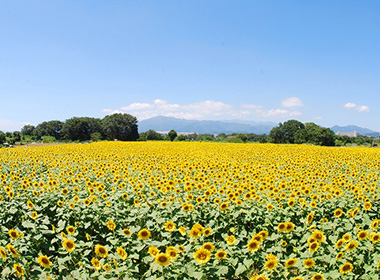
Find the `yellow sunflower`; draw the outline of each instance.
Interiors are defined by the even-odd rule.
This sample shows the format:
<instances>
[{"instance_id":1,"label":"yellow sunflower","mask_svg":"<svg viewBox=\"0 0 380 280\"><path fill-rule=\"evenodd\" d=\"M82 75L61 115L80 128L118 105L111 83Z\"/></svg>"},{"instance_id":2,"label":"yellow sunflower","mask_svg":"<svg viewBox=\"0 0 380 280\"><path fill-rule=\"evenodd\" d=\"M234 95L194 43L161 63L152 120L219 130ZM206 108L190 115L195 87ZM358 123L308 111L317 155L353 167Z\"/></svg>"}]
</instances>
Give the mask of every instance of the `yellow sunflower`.
<instances>
[{"instance_id":1,"label":"yellow sunflower","mask_svg":"<svg viewBox=\"0 0 380 280\"><path fill-rule=\"evenodd\" d=\"M166 255L168 254L162 253L160 253L156 255L155 260L156 263L161 266L165 266L169 265L170 261L170 256Z\"/></svg>"},{"instance_id":2,"label":"yellow sunflower","mask_svg":"<svg viewBox=\"0 0 380 280\"><path fill-rule=\"evenodd\" d=\"M220 250L216 252L215 257L220 260L225 259L227 256L227 252L224 251L224 250Z\"/></svg>"},{"instance_id":3,"label":"yellow sunflower","mask_svg":"<svg viewBox=\"0 0 380 280\"><path fill-rule=\"evenodd\" d=\"M342 274L346 274L350 273L353 269L353 265L350 263L348 262L344 264L339 268L340 273Z\"/></svg>"},{"instance_id":4,"label":"yellow sunflower","mask_svg":"<svg viewBox=\"0 0 380 280\"><path fill-rule=\"evenodd\" d=\"M124 260L127 258L127 254L125 250L121 247L118 247L117 249L117 253L123 261Z\"/></svg>"},{"instance_id":5,"label":"yellow sunflower","mask_svg":"<svg viewBox=\"0 0 380 280\"><path fill-rule=\"evenodd\" d=\"M151 234L150 231L144 228L145 229L143 229L138 232L138 236L140 239L145 240L149 238L150 238Z\"/></svg>"},{"instance_id":6,"label":"yellow sunflower","mask_svg":"<svg viewBox=\"0 0 380 280\"><path fill-rule=\"evenodd\" d=\"M14 258L18 258L19 256L18 252L16 251L14 247L10 244L7 244L6 246L8 250L12 255Z\"/></svg>"},{"instance_id":7,"label":"yellow sunflower","mask_svg":"<svg viewBox=\"0 0 380 280\"><path fill-rule=\"evenodd\" d=\"M285 266L286 268L290 268L294 266L297 262L298 260L295 258L291 258L293 259L290 259L285 262Z\"/></svg>"},{"instance_id":8,"label":"yellow sunflower","mask_svg":"<svg viewBox=\"0 0 380 280\"><path fill-rule=\"evenodd\" d=\"M24 275L24 270L22 266L19 264L17 263L13 265L13 267L17 274L21 276L22 275Z\"/></svg>"},{"instance_id":9,"label":"yellow sunflower","mask_svg":"<svg viewBox=\"0 0 380 280\"><path fill-rule=\"evenodd\" d=\"M193 256L196 261L200 264L204 264L208 262L210 260L211 256L211 255L210 251L206 250L201 248L195 252Z\"/></svg>"},{"instance_id":10,"label":"yellow sunflower","mask_svg":"<svg viewBox=\"0 0 380 280\"><path fill-rule=\"evenodd\" d=\"M171 221L167 221L164 226L166 231L170 232L174 231L176 227L175 223Z\"/></svg>"},{"instance_id":11,"label":"yellow sunflower","mask_svg":"<svg viewBox=\"0 0 380 280\"><path fill-rule=\"evenodd\" d=\"M62 244L62 245L65 249L66 251L70 253L75 250L76 245L75 242L69 239L65 239Z\"/></svg>"},{"instance_id":12,"label":"yellow sunflower","mask_svg":"<svg viewBox=\"0 0 380 280\"><path fill-rule=\"evenodd\" d=\"M38 258L38 263L43 267L47 269L49 269L50 268L52 264L47 256L41 255Z\"/></svg>"},{"instance_id":13,"label":"yellow sunflower","mask_svg":"<svg viewBox=\"0 0 380 280\"><path fill-rule=\"evenodd\" d=\"M308 269L312 268L315 264L315 261L312 259L305 259L303 262L303 266Z\"/></svg>"},{"instance_id":14,"label":"yellow sunflower","mask_svg":"<svg viewBox=\"0 0 380 280\"><path fill-rule=\"evenodd\" d=\"M159 253L158 247L157 249L155 246L150 246L148 250L149 254L153 257L157 256Z\"/></svg>"},{"instance_id":15,"label":"yellow sunflower","mask_svg":"<svg viewBox=\"0 0 380 280\"><path fill-rule=\"evenodd\" d=\"M6 250L2 247L0 247L0 255L5 261L7 259L7 255Z\"/></svg>"},{"instance_id":16,"label":"yellow sunflower","mask_svg":"<svg viewBox=\"0 0 380 280\"><path fill-rule=\"evenodd\" d=\"M94 258L92 258L91 263L96 270L100 270L101 269L101 265L98 259Z\"/></svg>"},{"instance_id":17,"label":"yellow sunflower","mask_svg":"<svg viewBox=\"0 0 380 280\"><path fill-rule=\"evenodd\" d=\"M95 248L95 252L98 256L99 254L99 257L104 258L108 256L108 252L106 248L104 246L100 245L96 245Z\"/></svg>"},{"instance_id":18,"label":"yellow sunflower","mask_svg":"<svg viewBox=\"0 0 380 280\"><path fill-rule=\"evenodd\" d=\"M18 239L19 235L19 234L16 230L12 229L11 228L8 232L9 235L13 240Z\"/></svg>"}]
</instances>

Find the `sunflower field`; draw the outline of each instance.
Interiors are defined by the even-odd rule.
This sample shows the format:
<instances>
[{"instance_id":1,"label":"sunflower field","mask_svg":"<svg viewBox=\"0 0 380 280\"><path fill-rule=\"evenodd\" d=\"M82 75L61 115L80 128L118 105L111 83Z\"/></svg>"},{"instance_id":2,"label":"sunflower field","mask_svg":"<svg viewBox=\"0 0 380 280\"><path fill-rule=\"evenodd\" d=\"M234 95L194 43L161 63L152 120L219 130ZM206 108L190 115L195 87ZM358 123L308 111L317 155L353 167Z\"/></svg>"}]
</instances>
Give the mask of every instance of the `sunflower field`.
<instances>
[{"instance_id":1,"label":"sunflower field","mask_svg":"<svg viewBox=\"0 0 380 280\"><path fill-rule=\"evenodd\" d=\"M0 279L239 279L264 280L379 279L380 269L380 199L380 149L360 148L333 148L302 145L194 143L190 142L101 142L88 144L71 144L31 148L0 149Z\"/></svg>"}]
</instances>

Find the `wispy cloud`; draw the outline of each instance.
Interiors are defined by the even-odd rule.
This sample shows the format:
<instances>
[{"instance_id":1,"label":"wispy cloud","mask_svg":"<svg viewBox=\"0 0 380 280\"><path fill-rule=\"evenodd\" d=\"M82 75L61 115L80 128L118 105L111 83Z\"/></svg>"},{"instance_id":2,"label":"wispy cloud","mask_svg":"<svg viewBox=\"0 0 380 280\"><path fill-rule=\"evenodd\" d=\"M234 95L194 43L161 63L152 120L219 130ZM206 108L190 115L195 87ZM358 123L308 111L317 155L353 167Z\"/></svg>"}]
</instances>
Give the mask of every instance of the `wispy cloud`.
<instances>
[{"instance_id":1,"label":"wispy cloud","mask_svg":"<svg viewBox=\"0 0 380 280\"><path fill-rule=\"evenodd\" d=\"M288 108L300 107L304 106L302 100L297 97L291 97L283 100L281 104L282 104L283 107Z\"/></svg>"},{"instance_id":2,"label":"wispy cloud","mask_svg":"<svg viewBox=\"0 0 380 280\"><path fill-rule=\"evenodd\" d=\"M18 122L9 120L1 119L0 120L0 131L7 132L20 131L22 127L31 123L25 122Z\"/></svg>"},{"instance_id":3,"label":"wispy cloud","mask_svg":"<svg viewBox=\"0 0 380 280\"><path fill-rule=\"evenodd\" d=\"M104 109L103 112L108 114L119 113L129 113L135 115L141 120L153 117L160 115L164 116L181 118L186 119L200 119L245 118L253 117L268 118L280 118L293 117L303 115L300 111L289 110L285 109L264 109L263 106L254 104L243 104L239 106L235 106L218 101L208 100L195 103L183 104L169 103L167 100L157 99L150 103L134 103L115 109Z\"/></svg>"},{"instance_id":4,"label":"wispy cloud","mask_svg":"<svg viewBox=\"0 0 380 280\"><path fill-rule=\"evenodd\" d=\"M362 105L358 105L355 103L354 103L349 102L344 105L343 106L347 109L354 109L359 112L361 113L364 112L370 112L370 108L368 106Z\"/></svg>"}]
</instances>

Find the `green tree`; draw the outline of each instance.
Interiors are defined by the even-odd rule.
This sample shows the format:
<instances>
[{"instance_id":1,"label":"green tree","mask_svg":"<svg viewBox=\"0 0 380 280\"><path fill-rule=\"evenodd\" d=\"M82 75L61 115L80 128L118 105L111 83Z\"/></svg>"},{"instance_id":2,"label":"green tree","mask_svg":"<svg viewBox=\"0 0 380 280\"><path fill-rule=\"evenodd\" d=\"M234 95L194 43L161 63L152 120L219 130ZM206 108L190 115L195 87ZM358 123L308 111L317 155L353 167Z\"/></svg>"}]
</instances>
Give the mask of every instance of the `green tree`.
<instances>
[{"instance_id":1,"label":"green tree","mask_svg":"<svg viewBox=\"0 0 380 280\"><path fill-rule=\"evenodd\" d=\"M38 136L51 136L58 140L62 138L63 135L62 130L64 123L58 120L54 120L50 121L45 121L40 124L39 123L35 129L35 134Z\"/></svg>"},{"instance_id":2,"label":"green tree","mask_svg":"<svg viewBox=\"0 0 380 280\"><path fill-rule=\"evenodd\" d=\"M177 136L177 132L176 131L172 129L173 130L169 131L168 136L170 140L170 141L174 141L174 140Z\"/></svg>"},{"instance_id":3,"label":"green tree","mask_svg":"<svg viewBox=\"0 0 380 280\"><path fill-rule=\"evenodd\" d=\"M163 140L163 136L159 133L151 129L147 131L139 134L139 139L142 140Z\"/></svg>"},{"instance_id":4,"label":"green tree","mask_svg":"<svg viewBox=\"0 0 380 280\"><path fill-rule=\"evenodd\" d=\"M242 140L242 142L246 143L246 142L248 138L246 134L241 134L243 133L239 134L238 133L237 138L238 138Z\"/></svg>"},{"instance_id":5,"label":"green tree","mask_svg":"<svg viewBox=\"0 0 380 280\"><path fill-rule=\"evenodd\" d=\"M271 142L274 143L295 143L296 138L298 142L302 142L303 141L302 137L306 136L301 132L298 131L305 129L305 127L303 123L299 121L295 120L290 120L283 123L279 123L279 126L273 128L270 133L269 136Z\"/></svg>"},{"instance_id":6,"label":"green tree","mask_svg":"<svg viewBox=\"0 0 380 280\"><path fill-rule=\"evenodd\" d=\"M18 142L21 141L21 133L18 131L14 131L13 134L12 139L13 137L14 141Z\"/></svg>"},{"instance_id":7,"label":"green tree","mask_svg":"<svg viewBox=\"0 0 380 280\"><path fill-rule=\"evenodd\" d=\"M186 141L188 139L186 135L180 134L182 135L178 135L176 138L177 141Z\"/></svg>"},{"instance_id":8,"label":"green tree","mask_svg":"<svg viewBox=\"0 0 380 280\"><path fill-rule=\"evenodd\" d=\"M62 129L63 134L66 139L76 141L76 140L83 141L87 141L91 139L91 134L97 132L102 133L102 128L101 124L100 119L95 118L83 117L74 117L66 121Z\"/></svg>"},{"instance_id":9,"label":"green tree","mask_svg":"<svg viewBox=\"0 0 380 280\"><path fill-rule=\"evenodd\" d=\"M138 131L137 118L131 115L127 114L118 113L116 114L108 115L102 119L102 124L103 132L107 140L112 140L117 139L123 141L136 141L139 137Z\"/></svg>"},{"instance_id":10,"label":"green tree","mask_svg":"<svg viewBox=\"0 0 380 280\"><path fill-rule=\"evenodd\" d=\"M21 130L21 134L23 135L34 136L35 134L35 128L36 130L35 126L28 124L30 125L25 125Z\"/></svg>"},{"instance_id":11,"label":"green tree","mask_svg":"<svg viewBox=\"0 0 380 280\"><path fill-rule=\"evenodd\" d=\"M6 142L6 136L4 132L0 131L0 145L1 145Z\"/></svg>"}]
</instances>

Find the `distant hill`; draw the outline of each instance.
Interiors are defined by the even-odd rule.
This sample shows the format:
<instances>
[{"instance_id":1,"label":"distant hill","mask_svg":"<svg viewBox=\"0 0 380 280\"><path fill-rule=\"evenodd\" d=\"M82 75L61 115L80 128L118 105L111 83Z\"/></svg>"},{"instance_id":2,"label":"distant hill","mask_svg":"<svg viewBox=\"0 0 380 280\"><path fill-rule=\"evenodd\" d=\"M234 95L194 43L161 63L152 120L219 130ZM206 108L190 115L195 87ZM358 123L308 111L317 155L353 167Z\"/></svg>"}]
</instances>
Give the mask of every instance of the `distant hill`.
<instances>
[{"instance_id":1,"label":"distant hill","mask_svg":"<svg viewBox=\"0 0 380 280\"><path fill-rule=\"evenodd\" d=\"M217 134L224 133L228 134L233 133L244 133L267 134L271 131L271 129L277 125L276 123L264 122L266 123L254 122L251 123L242 121L221 121L199 120L189 120L170 117L159 116L144 120L138 122L138 128L139 132L144 132L150 129L157 131L169 131L173 129L178 132L185 132L203 134L207 133L212 134Z\"/></svg>"},{"instance_id":2,"label":"distant hill","mask_svg":"<svg viewBox=\"0 0 380 280\"><path fill-rule=\"evenodd\" d=\"M331 127L331 131L332 129L336 134L339 130L339 132L352 132L356 131L361 134L363 135L374 136L379 136L379 132L374 131L367 128L364 128L353 125L344 126L340 126L334 125L336 126Z\"/></svg>"}]
</instances>

